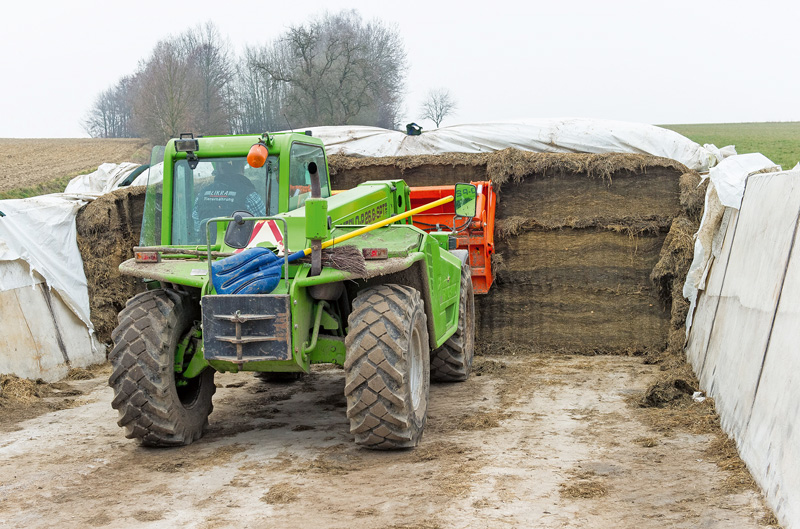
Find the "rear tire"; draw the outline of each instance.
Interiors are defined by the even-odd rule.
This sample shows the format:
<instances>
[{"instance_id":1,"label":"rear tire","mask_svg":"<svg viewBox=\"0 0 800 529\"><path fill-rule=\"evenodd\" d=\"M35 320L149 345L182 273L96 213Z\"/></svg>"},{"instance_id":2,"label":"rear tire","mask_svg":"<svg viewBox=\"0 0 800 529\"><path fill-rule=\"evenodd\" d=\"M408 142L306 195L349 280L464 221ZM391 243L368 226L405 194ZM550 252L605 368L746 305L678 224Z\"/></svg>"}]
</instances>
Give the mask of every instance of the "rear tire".
<instances>
[{"instance_id":1,"label":"rear tire","mask_svg":"<svg viewBox=\"0 0 800 529\"><path fill-rule=\"evenodd\" d=\"M452 382L468 380L474 356L475 338L475 323L474 294L469 263L463 263L461 271L458 329L442 346L431 353L431 379L437 381Z\"/></svg>"},{"instance_id":2,"label":"rear tire","mask_svg":"<svg viewBox=\"0 0 800 529\"><path fill-rule=\"evenodd\" d=\"M136 439L144 446L174 446L187 445L201 437L213 408L212 397L215 392L214 369L208 368L198 376L189 380L187 385L179 388L176 383L174 360L177 345L191 329L200 309L187 294L166 289L144 292L130 299L119 315L119 325L113 332L114 347L109 357L113 370L109 383L114 391L113 408L119 411L118 425L125 429L126 437Z\"/></svg>"},{"instance_id":3,"label":"rear tire","mask_svg":"<svg viewBox=\"0 0 800 529\"><path fill-rule=\"evenodd\" d=\"M421 297L416 289L399 285L382 285L361 291L353 302L353 310L348 319L349 332L345 340L347 355L345 366L347 414L357 444L374 449L393 449L413 447L418 444L422 436L427 417L428 395L430 380L430 358L426 315Z\"/></svg>"}]
</instances>

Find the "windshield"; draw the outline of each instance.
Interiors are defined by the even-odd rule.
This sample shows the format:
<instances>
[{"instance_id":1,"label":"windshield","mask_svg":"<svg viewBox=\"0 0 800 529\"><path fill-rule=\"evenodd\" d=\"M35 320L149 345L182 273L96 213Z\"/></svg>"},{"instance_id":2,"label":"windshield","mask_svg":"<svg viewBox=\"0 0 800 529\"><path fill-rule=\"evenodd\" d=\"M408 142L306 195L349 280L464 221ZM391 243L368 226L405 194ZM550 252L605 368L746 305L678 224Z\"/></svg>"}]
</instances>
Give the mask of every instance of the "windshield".
<instances>
[{"instance_id":1,"label":"windshield","mask_svg":"<svg viewBox=\"0 0 800 529\"><path fill-rule=\"evenodd\" d=\"M157 246L161 244L161 225L163 165L165 146L154 146L151 152L151 158L150 165L147 171L147 184L144 209L140 237L140 246Z\"/></svg>"},{"instance_id":2,"label":"windshield","mask_svg":"<svg viewBox=\"0 0 800 529\"><path fill-rule=\"evenodd\" d=\"M278 156L269 156L264 166L260 168L252 168L244 157L210 158L201 159L195 168L191 169L186 159L174 162L173 184L172 244L179 245L206 244L205 224L208 219L216 217L230 217L237 211L247 212L251 216L275 215L278 211Z\"/></svg>"}]
</instances>

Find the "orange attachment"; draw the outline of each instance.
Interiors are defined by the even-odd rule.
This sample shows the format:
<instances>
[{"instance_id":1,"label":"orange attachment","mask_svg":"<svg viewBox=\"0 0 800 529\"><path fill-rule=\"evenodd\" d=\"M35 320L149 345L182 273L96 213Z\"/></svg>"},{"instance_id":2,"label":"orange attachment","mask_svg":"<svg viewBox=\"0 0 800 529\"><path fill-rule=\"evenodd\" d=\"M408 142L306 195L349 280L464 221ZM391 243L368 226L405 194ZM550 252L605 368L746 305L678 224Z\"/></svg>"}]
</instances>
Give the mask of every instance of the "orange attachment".
<instances>
[{"instance_id":1,"label":"orange attachment","mask_svg":"<svg viewBox=\"0 0 800 529\"><path fill-rule=\"evenodd\" d=\"M261 168L265 163L267 159L268 155L268 149L264 143L255 143L251 148L247 156L247 160L249 165L254 168Z\"/></svg>"},{"instance_id":2,"label":"orange attachment","mask_svg":"<svg viewBox=\"0 0 800 529\"><path fill-rule=\"evenodd\" d=\"M494 252L494 223L497 198L490 181L470 182L478 188L478 197L475 217L471 219L458 218L454 220L454 203L450 202L412 217L415 226L427 232L436 231L456 231L457 248L467 250L472 271L473 288L476 294L487 294L492 283L491 257ZM423 205L444 197L454 195L455 186L410 187L411 208Z\"/></svg>"}]
</instances>

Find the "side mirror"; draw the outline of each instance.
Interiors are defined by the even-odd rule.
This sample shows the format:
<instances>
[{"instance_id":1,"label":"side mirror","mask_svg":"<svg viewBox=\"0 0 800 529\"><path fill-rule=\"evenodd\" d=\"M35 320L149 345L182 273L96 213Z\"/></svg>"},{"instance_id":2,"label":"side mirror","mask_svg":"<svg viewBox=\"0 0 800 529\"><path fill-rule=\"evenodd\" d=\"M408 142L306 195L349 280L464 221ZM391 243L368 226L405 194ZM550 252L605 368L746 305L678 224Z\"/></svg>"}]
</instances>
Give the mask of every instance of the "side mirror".
<instances>
[{"instance_id":1,"label":"side mirror","mask_svg":"<svg viewBox=\"0 0 800 529\"><path fill-rule=\"evenodd\" d=\"M477 200L477 188L474 184L458 183L455 187L454 199L455 213L457 217L471 218L476 216Z\"/></svg>"},{"instance_id":2,"label":"side mirror","mask_svg":"<svg viewBox=\"0 0 800 529\"><path fill-rule=\"evenodd\" d=\"M249 242L255 225L255 221L244 221L243 218L252 216L248 211L236 211L233 215L234 220L228 224L224 240L226 245L233 248L242 249L246 247Z\"/></svg>"}]
</instances>

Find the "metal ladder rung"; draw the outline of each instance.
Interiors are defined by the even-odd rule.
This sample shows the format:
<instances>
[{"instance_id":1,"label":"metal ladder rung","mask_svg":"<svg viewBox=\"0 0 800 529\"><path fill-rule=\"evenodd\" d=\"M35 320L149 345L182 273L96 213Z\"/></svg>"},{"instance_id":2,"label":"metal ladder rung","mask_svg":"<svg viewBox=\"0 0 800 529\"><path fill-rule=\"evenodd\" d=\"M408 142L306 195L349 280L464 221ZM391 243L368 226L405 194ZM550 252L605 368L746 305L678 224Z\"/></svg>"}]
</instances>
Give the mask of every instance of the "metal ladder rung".
<instances>
[{"instance_id":1,"label":"metal ladder rung","mask_svg":"<svg viewBox=\"0 0 800 529\"><path fill-rule=\"evenodd\" d=\"M276 337L246 337L238 338L234 336L219 336L215 338L218 339L217 340L234 344L242 344L262 342L275 341L279 339Z\"/></svg>"},{"instance_id":2,"label":"metal ladder rung","mask_svg":"<svg viewBox=\"0 0 800 529\"><path fill-rule=\"evenodd\" d=\"M254 321L269 320L275 319L274 315L245 314L235 314L233 315L213 315L214 318L235 323L241 323L250 321Z\"/></svg>"}]
</instances>

